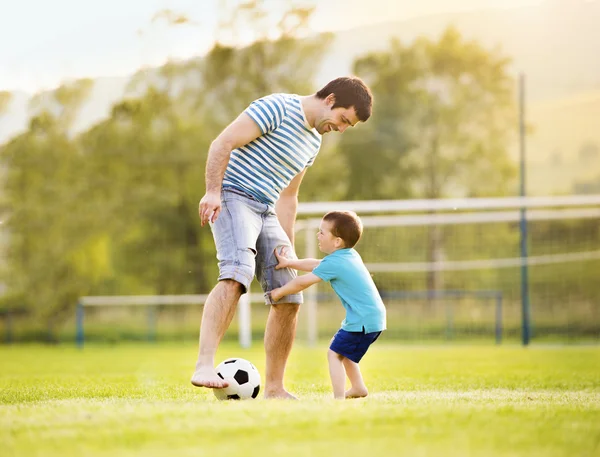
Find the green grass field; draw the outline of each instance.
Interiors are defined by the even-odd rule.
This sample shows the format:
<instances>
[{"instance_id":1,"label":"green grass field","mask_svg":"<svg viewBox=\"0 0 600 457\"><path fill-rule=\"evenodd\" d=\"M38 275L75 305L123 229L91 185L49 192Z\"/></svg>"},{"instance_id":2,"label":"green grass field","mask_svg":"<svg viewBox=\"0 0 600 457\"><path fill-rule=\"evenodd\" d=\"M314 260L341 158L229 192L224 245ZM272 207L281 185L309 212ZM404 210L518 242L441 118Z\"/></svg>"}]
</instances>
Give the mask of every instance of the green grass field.
<instances>
[{"instance_id":1,"label":"green grass field","mask_svg":"<svg viewBox=\"0 0 600 457\"><path fill-rule=\"evenodd\" d=\"M600 347L484 347L453 346L415 347L382 343L374 346L360 365L371 394L367 399L336 401L331 398L324 346L317 348L295 347L287 371L287 386L301 401L272 401L218 402L209 390L194 388L188 383L196 352L195 345L143 345L89 346L81 351L69 346L47 347L35 345L0 347L0 454L4 456L205 456L489 456L600 456ZM217 358L236 356L251 359L264 374L264 354L260 344L247 351L232 345L223 345Z\"/></svg>"}]
</instances>

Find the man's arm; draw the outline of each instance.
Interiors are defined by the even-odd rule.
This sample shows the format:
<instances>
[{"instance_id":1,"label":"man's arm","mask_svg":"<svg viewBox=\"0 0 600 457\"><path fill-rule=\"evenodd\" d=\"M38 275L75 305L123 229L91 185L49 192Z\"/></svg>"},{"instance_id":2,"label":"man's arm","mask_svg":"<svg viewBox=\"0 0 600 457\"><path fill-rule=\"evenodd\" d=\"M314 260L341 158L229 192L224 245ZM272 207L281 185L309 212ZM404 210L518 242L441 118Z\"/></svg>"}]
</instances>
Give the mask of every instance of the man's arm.
<instances>
[{"instance_id":1,"label":"man's arm","mask_svg":"<svg viewBox=\"0 0 600 457\"><path fill-rule=\"evenodd\" d=\"M223 131L211 144L208 154L205 177L206 185L206 193L200 202L199 207L199 214L202 226L207 223L212 214L211 222L215 222L221 210L221 204L220 195L224 174L228 164L231 152L235 149L240 147L252 141L261 135L261 130L248 114L242 113L228 126Z\"/></svg>"},{"instance_id":2,"label":"man's arm","mask_svg":"<svg viewBox=\"0 0 600 457\"><path fill-rule=\"evenodd\" d=\"M282 227L290 239L292 246L294 245L294 227L298 203L298 194L300 185L306 171L306 168L293 178L287 188L282 191L278 200L276 203L275 208L278 219Z\"/></svg>"},{"instance_id":3,"label":"man's arm","mask_svg":"<svg viewBox=\"0 0 600 457\"><path fill-rule=\"evenodd\" d=\"M283 286L272 290L268 293L271 297L272 301L277 301L283 297L289 295L297 293L307 288L312 285L317 283L321 281L321 278L312 273L309 273L304 275L297 277Z\"/></svg>"}]
</instances>

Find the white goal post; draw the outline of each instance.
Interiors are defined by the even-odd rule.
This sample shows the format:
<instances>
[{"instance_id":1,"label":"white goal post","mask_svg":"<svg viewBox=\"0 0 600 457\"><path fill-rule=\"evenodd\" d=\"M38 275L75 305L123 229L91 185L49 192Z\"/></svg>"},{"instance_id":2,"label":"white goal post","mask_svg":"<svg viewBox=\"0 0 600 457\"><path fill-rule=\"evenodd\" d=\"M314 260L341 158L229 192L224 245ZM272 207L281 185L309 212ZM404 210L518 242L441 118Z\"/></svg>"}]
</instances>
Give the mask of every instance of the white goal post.
<instances>
[{"instance_id":1,"label":"white goal post","mask_svg":"<svg viewBox=\"0 0 600 457\"><path fill-rule=\"evenodd\" d=\"M204 305L209 294L191 294L189 295L149 295L145 296L141 295L117 296L86 296L80 297L77 307L76 316L76 339L78 347L83 347L85 339L84 326L85 308L89 307L108 306L148 306L171 305ZM254 293L250 292L241 296L238 305L237 311L239 323L239 333L238 337L240 346L246 348L251 346L251 303L265 303L264 297L262 293Z\"/></svg>"},{"instance_id":2,"label":"white goal post","mask_svg":"<svg viewBox=\"0 0 600 457\"><path fill-rule=\"evenodd\" d=\"M523 209L527 221L546 220L600 219L600 195L575 195L573 196L545 197L470 198L430 200L356 201L300 203L298 209L298 218L295 228L297 233L305 231L303 252L297 252L299 257L319 258L314 231L318 229L322 214L332 210L351 210L360 215L366 231L373 227L393 227L496 223L501 222L518 222L522 216ZM505 268L518 266L524 263L528 265L542 265L559 262L573 262L600 258L600 248L581 252L573 252L538 256L477 260L425 262L382 262L371 262L366 265L373 272L453 271L486 268ZM170 296L88 296L80 298L77 308L77 343L82 346L84 341L84 308L93 306L180 305L203 305L208 295L174 295ZM264 303L263 292L243 294L238 307L239 331L239 342L243 348L251 345L251 303ZM317 289L313 287L304 291L304 305L306 316L307 342L314 345L318 340L317 310Z\"/></svg>"},{"instance_id":3,"label":"white goal post","mask_svg":"<svg viewBox=\"0 0 600 457\"><path fill-rule=\"evenodd\" d=\"M371 227L421 226L508 222L518 222L523 215L527 221L584 219L600 219L600 195L574 195L570 196L474 198L437 199L422 199L387 201L352 201L301 203L297 211L299 216L320 216L301 219L296 222L296 232L307 230L305 256L310 259L318 256L314 233L319 227L321 216L332 210L348 210L356 212L360 217L366 230ZM367 267L371 273L381 272L398 273L402 272L474 270L488 267L499 268L508 268L523 265L542 265L600 259L600 249L596 250L563 254L479 260L424 262L366 263ZM309 344L314 344L317 340L317 292L315 288L310 288L304 293L307 318L307 336ZM421 213L377 216L376 213Z\"/></svg>"}]
</instances>

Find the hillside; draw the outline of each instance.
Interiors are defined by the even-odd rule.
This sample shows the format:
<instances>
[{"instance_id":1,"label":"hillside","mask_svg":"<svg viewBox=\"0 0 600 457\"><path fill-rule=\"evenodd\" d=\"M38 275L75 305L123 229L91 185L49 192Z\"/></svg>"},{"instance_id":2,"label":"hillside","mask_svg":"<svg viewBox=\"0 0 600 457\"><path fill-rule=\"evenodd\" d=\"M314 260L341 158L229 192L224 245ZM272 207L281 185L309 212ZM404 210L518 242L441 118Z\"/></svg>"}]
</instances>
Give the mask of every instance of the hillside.
<instances>
[{"instance_id":1,"label":"hillside","mask_svg":"<svg viewBox=\"0 0 600 457\"><path fill-rule=\"evenodd\" d=\"M527 114L528 123L533 127L527 142L528 188L537 195L544 194L571 192L575 181L587 181L600 178L600 90L584 93L554 101L531 104Z\"/></svg>"},{"instance_id":2,"label":"hillside","mask_svg":"<svg viewBox=\"0 0 600 457\"><path fill-rule=\"evenodd\" d=\"M406 43L418 36L438 37L447 26L453 24L467 39L475 39L488 48L499 47L502 52L513 59L513 72L526 72L529 84L528 96L531 101L556 99L600 87L600 1L591 3L583 0L553 0L539 6L505 10L489 9L473 12L427 16L404 22L393 22L337 33L334 43L320 73L320 79L324 81L337 74L340 69L350 71L352 59L369 51L385 49L393 36Z\"/></svg>"},{"instance_id":3,"label":"hillside","mask_svg":"<svg viewBox=\"0 0 600 457\"><path fill-rule=\"evenodd\" d=\"M392 22L338 32L317 73L315 86L319 86L335 76L350 73L353 60L366 53L385 49L393 37L407 43L419 36L437 37L449 24L457 27L466 38L477 40L489 48L499 47L503 53L513 58L512 73L524 72L527 76L528 121L536 128L528 139L529 189L534 194L569 192L575 180L590 179L596 170L600 170L600 163L593 153L595 145L600 145L600 38L600 1L572 0L548 0L540 6L499 10L487 9L466 13L432 15L401 22ZM84 106L74 127L79 132L108 115L111 105L122 97L129 78L97 78L89 100ZM0 144L27 126L27 102L30 94L14 93L8 112L0 118Z\"/></svg>"}]
</instances>

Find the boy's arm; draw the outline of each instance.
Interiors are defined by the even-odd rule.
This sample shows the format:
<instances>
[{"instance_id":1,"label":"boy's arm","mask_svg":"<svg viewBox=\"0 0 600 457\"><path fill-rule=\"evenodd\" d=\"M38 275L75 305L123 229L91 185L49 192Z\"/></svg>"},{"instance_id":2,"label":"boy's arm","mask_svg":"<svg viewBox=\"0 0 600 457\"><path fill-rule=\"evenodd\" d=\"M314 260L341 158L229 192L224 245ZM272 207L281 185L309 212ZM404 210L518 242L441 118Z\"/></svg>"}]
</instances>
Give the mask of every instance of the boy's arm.
<instances>
[{"instance_id":1,"label":"boy's arm","mask_svg":"<svg viewBox=\"0 0 600 457\"><path fill-rule=\"evenodd\" d=\"M278 265L274 268L278 269L285 268L290 268L306 272L310 272L320 264L322 260L309 258L310 259L292 259L285 256L285 247L283 247L279 253L275 248L275 255L278 261Z\"/></svg>"},{"instance_id":2,"label":"boy's arm","mask_svg":"<svg viewBox=\"0 0 600 457\"><path fill-rule=\"evenodd\" d=\"M307 288L312 285L317 283L321 281L321 278L312 273L310 273L297 277L283 286L272 290L268 294L273 302L275 302L287 295L291 295L299 292Z\"/></svg>"},{"instance_id":3,"label":"boy's arm","mask_svg":"<svg viewBox=\"0 0 600 457\"><path fill-rule=\"evenodd\" d=\"M290 259L287 264L287 267L297 270L307 272L311 272L315 268L321 263L321 259L314 259L308 258L306 259ZM284 267L278 265L276 269Z\"/></svg>"}]
</instances>

